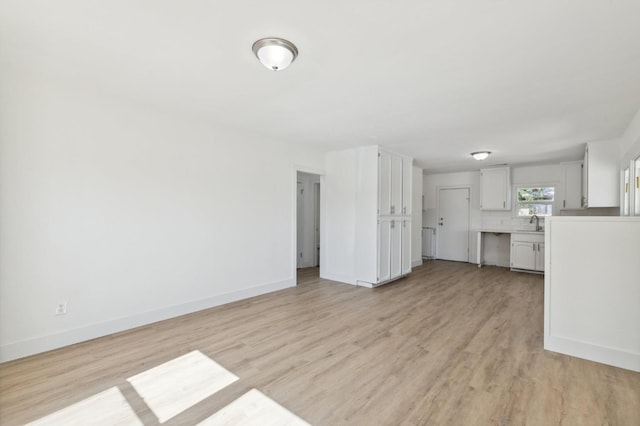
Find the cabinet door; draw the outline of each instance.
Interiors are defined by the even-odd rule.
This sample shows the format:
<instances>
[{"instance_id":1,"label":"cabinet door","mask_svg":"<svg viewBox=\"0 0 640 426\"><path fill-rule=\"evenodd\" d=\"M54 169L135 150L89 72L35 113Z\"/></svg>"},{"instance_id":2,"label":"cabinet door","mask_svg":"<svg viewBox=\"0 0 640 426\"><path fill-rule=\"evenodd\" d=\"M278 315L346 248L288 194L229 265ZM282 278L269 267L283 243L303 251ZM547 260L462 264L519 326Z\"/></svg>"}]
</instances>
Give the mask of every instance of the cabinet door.
<instances>
[{"instance_id":1,"label":"cabinet door","mask_svg":"<svg viewBox=\"0 0 640 426\"><path fill-rule=\"evenodd\" d=\"M535 270L540 271L544 271L545 269L545 244L543 243L535 243L537 247L536 266Z\"/></svg>"},{"instance_id":2,"label":"cabinet door","mask_svg":"<svg viewBox=\"0 0 640 426\"><path fill-rule=\"evenodd\" d=\"M392 171L391 154L384 152L379 152L378 157L379 164L378 173L378 215L387 215L391 214L391 190L392 186L391 182L392 176Z\"/></svg>"},{"instance_id":3,"label":"cabinet door","mask_svg":"<svg viewBox=\"0 0 640 426\"><path fill-rule=\"evenodd\" d=\"M509 168L503 167L492 169L481 169L481 210L510 210L510 185Z\"/></svg>"},{"instance_id":4,"label":"cabinet door","mask_svg":"<svg viewBox=\"0 0 640 426\"><path fill-rule=\"evenodd\" d=\"M412 212L412 186L413 160L410 158L404 158L402 164L403 171L402 186L402 205L403 205L401 214L404 215L410 216Z\"/></svg>"},{"instance_id":5,"label":"cabinet door","mask_svg":"<svg viewBox=\"0 0 640 426\"><path fill-rule=\"evenodd\" d=\"M536 258L537 254L536 247L538 243L535 243L523 241L513 241L511 249L511 258L510 262L512 268L534 270L536 269Z\"/></svg>"},{"instance_id":6,"label":"cabinet door","mask_svg":"<svg viewBox=\"0 0 640 426\"><path fill-rule=\"evenodd\" d=\"M403 195L403 158L396 155L391 155L391 203L390 214L395 215L401 215L403 203L402 199Z\"/></svg>"},{"instance_id":7,"label":"cabinet door","mask_svg":"<svg viewBox=\"0 0 640 426\"><path fill-rule=\"evenodd\" d=\"M390 271L391 279L396 278L402 275L402 220L393 219L391 220L390 231Z\"/></svg>"},{"instance_id":8,"label":"cabinet door","mask_svg":"<svg viewBox=\"0 0 640 426\"><path fill-rule=\"evenodd\" d=\"M640 216L640 156L634 160L634 170L635 168L634 177L634 212L635 216Z\"/></svg>"},{"instance_id":9,"label":"cabinet door","mask_svg":"<svg viewBox=\"0 0 640 426\"><path fill-rule=\"evenodd\" d=\"M573 163L571 164L565 164L565 177L565 184L564 195L561 208L564 209L580 209L582 206L582 163Z\"/></svg>"},{"instance_id":10,"label":"cabinet door","mask_svg":"<svg viewBox=\"0 0 640 426\"><path fill-rule=\"evenodd\" d=\"M387 281L391 278L390 265L391 267L391 251L390 253L391 245L391 220L385 219L380 219L378 222L378 248L377 271L377 283Z\"/></svg>"},{"instance_id":11,"label":"cabinet door","mask_svg":"<svg viewBox=\"0 0 640 426\"><path fill-rule=\"evenodd\" d=\"M582 186L581 184L582 192L582 196L581 203L582 207L588 207L588 178L589 156L589 151L587 146L584 157L582 172Z\"/></svg>"},{"instance_id":12,"label":"cabinet door","mask_svg":"<svg viewBox=\"0 0 640 426\"><path fill-rule=\"evenodd\" d=\"M411 244L411 220L402 220L402 252L401 256L402 260L402 275L405 275L411 272L412 263Z\"/></svg>"}]
</instances>

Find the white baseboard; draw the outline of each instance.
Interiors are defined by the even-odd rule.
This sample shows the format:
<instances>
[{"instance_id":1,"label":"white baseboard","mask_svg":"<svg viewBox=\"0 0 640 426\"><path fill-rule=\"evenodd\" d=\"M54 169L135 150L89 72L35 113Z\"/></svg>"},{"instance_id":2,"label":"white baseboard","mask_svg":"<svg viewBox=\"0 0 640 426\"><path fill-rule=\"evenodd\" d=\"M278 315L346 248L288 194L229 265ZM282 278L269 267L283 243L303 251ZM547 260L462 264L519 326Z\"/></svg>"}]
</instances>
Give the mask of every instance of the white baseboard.
<instances>
[{"instance_id":1,"label":"white baseboard","mask_svg":"<svg viewBox=\"0 0 640 426\"><path fill-rule=\"evenodd\" d=\"M421 266L423 263L423 259L421 258L422 259L414 260L412 262L412 267L414 267Z\"/></svg>"},{"instance_id":2,"label":"white baseboard","mask_svg":"<svg viewBox=\"0 0 640 426\"><path fill-rule=\"evenodd\" d=\"M601 363L638 372L640 372L640 354L628 352L617 349L601 346L561 337L545 335L544 349Z\"/></svg>"},{"instance_id":3,"label":"white baseboard","mask_svg":"<svg viewBox=\"0 0 640 426\"><path fill-rule=\"evenodd\" d=\"M248 298L295 286L295 279L289 279L281 281L265 284L207 298L184 303L103 322L90 324L76 328L0 346L0 362L5 362L89 340L141 326L221 305Z\"/></svg>"}]
</instances>

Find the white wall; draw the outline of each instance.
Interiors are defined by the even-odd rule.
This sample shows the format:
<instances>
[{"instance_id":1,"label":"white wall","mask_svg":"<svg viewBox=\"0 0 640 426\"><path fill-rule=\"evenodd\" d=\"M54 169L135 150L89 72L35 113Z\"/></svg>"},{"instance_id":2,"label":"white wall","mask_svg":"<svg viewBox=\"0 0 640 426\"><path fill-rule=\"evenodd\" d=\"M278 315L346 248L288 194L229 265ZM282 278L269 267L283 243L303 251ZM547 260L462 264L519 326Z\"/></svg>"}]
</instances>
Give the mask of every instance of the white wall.
<instances>
[{"instance_id":1,"label":"white wall","mask_svg":"<svg viewBox=\"0 0 640 426\"><path fill-rule=\"evenodd\" d=\"M544 345L546 349L640 372L640 310L638 306L640 293L640 218L618 217L597 217L589 218L567 217L554 217L549 220L546 236L545 310Z\"/></svg>"},{"instance_id":2,"label":"white wall","mask_svg":"<svg viewBox=\"0 0 640 426\"><path fill-rule=\"evenodd\" d=\"M325 166L326 174L322 182L322 199L321 203L322 217L320 276L324 278L348 283L355 284L356 262L355 252L356 248L356 207L357 185L357 150L332 151L327 153Z\"/></svg>"},{"instance_id":3,"label":"white wall","mask_svg":"<svg viewBox=\"0 0 640 426\"><path fill-rule=\"evenodd\" d=\"M46 75L4 67L0 80L0 286L0 360L7 360L284 287L294 285L295 163L322 169L324 154L219 129L207 120L184 119L120 99ZM68 315L54 316L55 306L62 301L68 301Z\"/></svg>"},{"instance_id":4,"label":"white wall","mask_svg":"<svg viewBox=\"0 0 640 426\"><path fill-rule=\"evenodd\" d=\"M422 264L422 209L423 187L423 169L414 166L412 172L412 266L414 267Z\"/></svg>"}]
</instances>

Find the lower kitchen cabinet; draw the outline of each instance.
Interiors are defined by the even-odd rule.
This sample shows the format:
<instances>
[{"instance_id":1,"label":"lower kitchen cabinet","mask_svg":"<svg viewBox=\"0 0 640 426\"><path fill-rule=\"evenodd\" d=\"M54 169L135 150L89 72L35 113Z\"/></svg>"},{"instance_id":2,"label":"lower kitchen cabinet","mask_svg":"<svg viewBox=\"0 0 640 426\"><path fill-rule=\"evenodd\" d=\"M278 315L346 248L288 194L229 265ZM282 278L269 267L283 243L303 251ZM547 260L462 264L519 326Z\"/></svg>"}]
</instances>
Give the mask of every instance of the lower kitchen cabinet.
<instances>
[{"instance_id":1,"label":"lower kitchen cabinet","mask_svg":"<svg viewBox=\"0 0 640 426\"><path fill-rule=\"evenodd\" d=\"M511 236L511 242L510 265L512 269L535 272L544 272L544 257L545 247L543 234L523 234L513 233Z\"/></svg>"}]
</instances>

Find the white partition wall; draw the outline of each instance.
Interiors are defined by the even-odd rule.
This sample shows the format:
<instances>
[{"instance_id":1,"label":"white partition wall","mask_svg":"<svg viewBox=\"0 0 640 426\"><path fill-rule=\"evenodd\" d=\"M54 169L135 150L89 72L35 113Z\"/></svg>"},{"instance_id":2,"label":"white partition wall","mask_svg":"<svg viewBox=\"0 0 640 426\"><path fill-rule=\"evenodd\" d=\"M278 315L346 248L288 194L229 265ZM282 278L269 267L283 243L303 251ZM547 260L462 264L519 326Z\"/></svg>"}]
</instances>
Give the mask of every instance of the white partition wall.
<instances>
[{"instance_id":1,"label":"white partition wall","mask_svg":"<svg viewBox=\"0 0 640 426\"><path fill-rule=\"evenodd\" d=\"M546 232L546 252L544 345L545 349L640 372L640 217L552 217L547 219Z\"/></svg>"}]
</instances>

